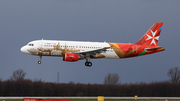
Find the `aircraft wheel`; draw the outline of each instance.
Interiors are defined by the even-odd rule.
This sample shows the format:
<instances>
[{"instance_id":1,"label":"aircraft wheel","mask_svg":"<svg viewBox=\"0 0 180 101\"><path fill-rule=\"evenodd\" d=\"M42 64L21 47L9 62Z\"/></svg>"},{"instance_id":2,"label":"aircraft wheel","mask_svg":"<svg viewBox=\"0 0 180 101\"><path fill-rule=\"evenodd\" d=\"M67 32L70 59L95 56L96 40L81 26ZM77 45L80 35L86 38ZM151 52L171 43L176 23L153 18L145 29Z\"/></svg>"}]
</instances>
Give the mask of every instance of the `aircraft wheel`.
<instances>
[{"instance_id":1,"label":"aircraft wheel","mask_svg":"<svg viewBox=\"0 0 180 101\"><path fill-rule=\"evenodd\" d=\"M85 62L85 66L88 66L90 64L87 62Z\"/></svg>"},{"instance_id":2,"label":"aircraft wheel","mask_svg":"<svg viewBox=\"0 0 180 101\"><path fill-rule=\"evenodd\" d=\"M41 64L41 61L38 61L38 64Z\"/></svg>"},{"instance_id":3,"label":"aircraft wheel","mask_svg":"<svg viewBox=\"0 0 180 101\"><path fill-rule=\"evenodd\" d=\"M92 63L90 62L88 62L88 66L91 67L92 65Z\"/></svg>"},{"instance_id":4,"label":"aircraft wheel","mask_svg":"<svg viewBox=\"0 0 180 101\"><path fill-rule=\"evenodd\" d=\"M85 65L91 67L92 65L92 63L90 62L85 62Z\"/></svg>"}]
</instances>

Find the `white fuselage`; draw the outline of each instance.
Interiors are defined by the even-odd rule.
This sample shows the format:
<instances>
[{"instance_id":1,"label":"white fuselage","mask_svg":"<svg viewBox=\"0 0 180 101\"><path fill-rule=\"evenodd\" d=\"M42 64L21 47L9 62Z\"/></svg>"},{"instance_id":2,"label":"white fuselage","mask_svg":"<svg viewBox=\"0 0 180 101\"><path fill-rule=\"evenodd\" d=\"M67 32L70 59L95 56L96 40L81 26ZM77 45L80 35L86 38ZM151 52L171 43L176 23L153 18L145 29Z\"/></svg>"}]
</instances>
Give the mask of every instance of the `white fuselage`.
<instances>
[{"instance_id":1,"label":"white fuselage","mask_svg":"<svg viewBox=\"0 0 180 101\"><path fill-rule=\"evenodd\" d=\"M64 41L48 40L39 40L35 41L32 41L30 42L26 45L21 48L21 51L24 53L32 55L47 56L56 56L63 57L65 52L79 52L91 50L95 50L106 47L110 47L110 45L108 43L104 42L89 42L73 41ZM119 58L116 53L115 53L113 49L110 48L106 51L101 53L98 55L103 55L105 59L106 58L115 58L113 59Z\"/></svg>"}]
</instances>

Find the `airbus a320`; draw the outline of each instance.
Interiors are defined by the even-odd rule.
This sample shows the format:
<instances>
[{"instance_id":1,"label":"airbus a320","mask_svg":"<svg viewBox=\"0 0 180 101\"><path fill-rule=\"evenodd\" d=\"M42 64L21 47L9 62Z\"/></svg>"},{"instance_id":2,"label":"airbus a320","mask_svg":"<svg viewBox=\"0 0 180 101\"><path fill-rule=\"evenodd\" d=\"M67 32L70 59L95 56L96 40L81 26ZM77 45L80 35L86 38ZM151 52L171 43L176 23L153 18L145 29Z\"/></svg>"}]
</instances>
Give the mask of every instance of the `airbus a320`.
<instances>
[{"instance_id":1,"label":"airbus a320","mask_svg":"<svg viewBox=\"0 0 180 101\"><path fill-rule=\"evenodd\" d=\"M117 43L97 42L88 42L74 41L70 41L50 40L38 40L29 42L29 43L21 48L22 52L27 54L39 56L40 60L39 59L38 64L42 64L41 63L42 56L52 56L63 57L63 61L71 62L75 62L79 60L86 60L85 65L86 66L90 67L92 66L92 62L90 62L90 59L106 58L109 59L120 59L134 57L150 54L163 51L165 50L164 47L158 46L157 45L159 38L163 23L161 22L156 22L145 34L140 40L135 43L132 44L128 43Z\"/></svg>"}]
</instances>

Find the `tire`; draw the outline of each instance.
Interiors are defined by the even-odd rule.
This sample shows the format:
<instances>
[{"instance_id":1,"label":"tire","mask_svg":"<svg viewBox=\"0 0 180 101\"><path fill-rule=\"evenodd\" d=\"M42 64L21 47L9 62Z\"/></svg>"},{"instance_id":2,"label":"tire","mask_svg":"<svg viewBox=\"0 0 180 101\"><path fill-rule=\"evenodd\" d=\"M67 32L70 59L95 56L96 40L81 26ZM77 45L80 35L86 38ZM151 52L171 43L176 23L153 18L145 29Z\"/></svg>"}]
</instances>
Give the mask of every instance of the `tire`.
<instances>
[{"instance_id":1,"label":"tire","mask_svg":"<svg viewBox=\"0 0 180 101\"><path fill-rule=\"evenodd\" d=\"M85 66L90 66L88 64L90 63L86 62L85 61Z\"/></svg>"},{"instance_id":2,"label":"tire","mask_svg":"<svg viewBox=\"0 0 180 101\"><path fill-rule=\"evenodd\" d=\"M38 64L41 64L41 61L38 61Z\"/></svg>"},{"instance_id":3,"label":"tire","mask_svg":"<svg viewBox=\"0 0 180 101\"><path fill-rule=\"evenodd\" d=\"M92 65L91 61L90 63L89 61L88 66L91 67Z\"/></svg>"}]
</instances>

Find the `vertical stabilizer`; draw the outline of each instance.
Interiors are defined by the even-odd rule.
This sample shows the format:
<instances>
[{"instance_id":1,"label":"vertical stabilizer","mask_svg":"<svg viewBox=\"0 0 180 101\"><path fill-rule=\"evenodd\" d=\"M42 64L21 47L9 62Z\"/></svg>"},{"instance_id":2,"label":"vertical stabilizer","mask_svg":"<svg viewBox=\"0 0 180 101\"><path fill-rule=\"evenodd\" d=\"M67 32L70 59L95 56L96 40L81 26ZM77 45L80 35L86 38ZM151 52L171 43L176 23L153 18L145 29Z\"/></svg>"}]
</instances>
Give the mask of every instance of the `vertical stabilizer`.
<instances>
[{"instance_id":1,"label":"vertical stabilizer","mask_svg":"<svg viewBox=\"0 0 180 101\"><path fill-rule=\"evenodd\" d=\"M135 43L135 44L147 46L156 46L158 42L160 35L161 30L162 28L163 22L156 22L145 34L139 41Z\"/></svg>"}]
</instances>

